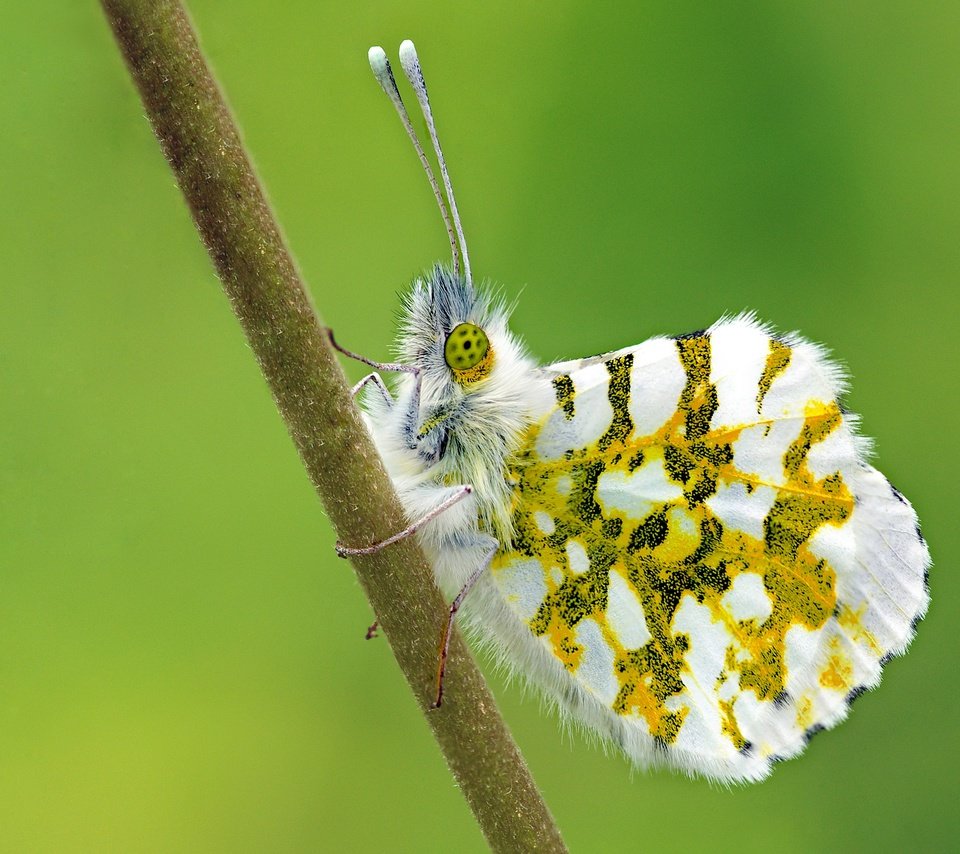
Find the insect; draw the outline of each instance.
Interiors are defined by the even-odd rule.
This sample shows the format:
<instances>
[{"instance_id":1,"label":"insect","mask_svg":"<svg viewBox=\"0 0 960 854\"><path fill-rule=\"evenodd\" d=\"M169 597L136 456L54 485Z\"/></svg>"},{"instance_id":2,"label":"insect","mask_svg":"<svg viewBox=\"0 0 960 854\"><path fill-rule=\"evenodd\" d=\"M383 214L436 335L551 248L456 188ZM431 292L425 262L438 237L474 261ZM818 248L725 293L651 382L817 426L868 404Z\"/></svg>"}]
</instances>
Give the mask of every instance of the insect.
<instances>
[{"instance_id":1,"label":"insect","mask_svg":"<svg viewBox=\"0 0 960 854\"><path fill-rule=\"evenodd\" d=\"M450 238L452 265L437 265L412 283L398 339L399 363L382 365L338 348L380 370L400 372L395 398L376 372L357 383L367 423L412 524L379 544L337 548L342 556L369 553L415 533L432 563L437 583L454 596L441 652L436 705L441 704L449 627L462 604L467 626L494 644L503 662L539 687L567 716L617 745L637 766L663 766L723 781L759 781L776 761L799 754L813 735L842 721L855 698L878 683L886 661L905 651L927 606L929 554L911 504L867 460L868 442L856 434L857 419L841 407L846 378L822 348L794 334L781 336L748 315L721 319L706 331L652 340L599 356L539 367L509 330L504 304L474 285L461 223L416 50L407 40L399 48L400 61L422 110L441 176L442 189L412 126L384 50L374 46L368 55L375 76L397 109L433 189Z\"/></svg>"}]
</instances>

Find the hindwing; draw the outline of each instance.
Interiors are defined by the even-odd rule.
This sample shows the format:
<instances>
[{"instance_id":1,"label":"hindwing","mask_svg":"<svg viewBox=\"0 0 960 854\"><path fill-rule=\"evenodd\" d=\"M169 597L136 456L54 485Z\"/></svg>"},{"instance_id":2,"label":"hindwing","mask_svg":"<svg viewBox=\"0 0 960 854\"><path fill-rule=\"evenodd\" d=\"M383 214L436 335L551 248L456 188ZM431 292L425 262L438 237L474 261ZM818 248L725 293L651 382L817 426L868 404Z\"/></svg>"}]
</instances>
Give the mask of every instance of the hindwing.
<instances>
[{"instance_id":1,"label":"hindwing","mask_svg":"<svg viewBox=\"0 0 960 854\"><path fill-rule=\"evenodd\" d=\"M879 682L882 664L905 649L927 604L928 553L910 504L865 459L865 442L855 435L855 419L841 409L842 375L819 348L797 337L778 338L746 316L721 321L705 332L673 339L660 338L594 359L545 368L555 390L555 404L529 431L508 464L514 487L512 545L496 555L492 577L506 600L581 691L614 717L625 750L640 762L661 762L724 779L755 779L766 775L772 760L799 753L812 733L841 721L852 699Z\"/></svg>"}]
</instances>

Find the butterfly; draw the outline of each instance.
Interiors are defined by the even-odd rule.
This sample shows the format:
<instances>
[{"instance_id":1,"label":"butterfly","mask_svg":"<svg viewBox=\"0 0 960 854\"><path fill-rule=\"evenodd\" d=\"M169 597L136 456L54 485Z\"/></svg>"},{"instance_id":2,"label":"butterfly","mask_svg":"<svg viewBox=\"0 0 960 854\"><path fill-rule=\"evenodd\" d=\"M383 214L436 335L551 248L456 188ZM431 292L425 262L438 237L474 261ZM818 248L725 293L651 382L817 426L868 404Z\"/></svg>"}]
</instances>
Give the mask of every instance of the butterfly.
<instances>
[{"instance_id":1,"label":"butterfly","mask_svg":"<svg viewBox=\"0 0 960 854\"><path fill-rule=\"evenodd\" d=\"M416 48L409 40L400 45L399 60L421 107L439 169L443 190L412 126L384 50L370 48L370 67L403 121L436 197L453 248L451 265L438 264L414 281L407 295L397 343L398 363L377 363L336 345L343 353L400 376L394 395L376 372L356 385L366 422L412 524L390 538L367 546L337 546L341 556L369 553L416 534L442 589L454 594L441 650L436 705L441 705L449 628L462 605L466 626L493 646L503 664L539 688L569 718L612 743L639 767L665 767L726 782L760 780L776 762L800 753L813 735L844 720L854 699L878 684L885 663L905 651L928 604L929 553L910 502L867 462L869 442L857 434L857 417L842 408L845 376L823 349L795 334L779 335L750 315L723 318L707 330L643 343L594 357L540 367L511 332L504 302L474 285L463 231Z\"/></svg>"}]
</instances>

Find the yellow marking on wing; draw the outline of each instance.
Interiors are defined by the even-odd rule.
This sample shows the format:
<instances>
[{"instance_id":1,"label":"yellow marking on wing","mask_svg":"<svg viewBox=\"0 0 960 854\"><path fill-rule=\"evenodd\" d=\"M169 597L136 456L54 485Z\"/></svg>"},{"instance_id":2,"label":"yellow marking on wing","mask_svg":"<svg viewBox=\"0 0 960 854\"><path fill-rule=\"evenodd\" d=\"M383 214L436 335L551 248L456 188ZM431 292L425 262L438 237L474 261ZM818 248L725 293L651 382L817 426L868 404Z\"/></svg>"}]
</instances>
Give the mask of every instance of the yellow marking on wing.
<instances>
[{"instance_id":1,"label":"yellow marking on wing","mask_svg":"<svg viewBox=\"0 0 960 854\"><path fill-rule=\"evenodd\" d=\"M849 691L853 686L853 665L842 649L838 637L834 636L829 643L830 654L825 665L820 674L819 681L822 686L839 691Z\"/></svg>"},{"instance_id":2,"label":"yellow marking on wing","mask_svg":"<svg viewBox=\"0 0 960 854\"><path fill-rule=\"evenodd\" d=\"M878 657L882 657L885 653L872 633L863 625L862 619L867 606L865 602L856 610L845 604L841 606L838 618L839 624L853 641L865 643Z\"/></svg>"},{"instance_id":3,"label":"yellow marking on wing","mask_svg":"<svg viewBox=\"0 0 960 854\"><path fill-rule=\"evenodd\" d=\"M761 410L763 401L771 386L774 379L782 373L789 365L792 354L792 348L772 337L768 340L770 351L767 358L765 366L758 383L758 391L756 399L758 414Z\"/></svg>"},{"instance_id":4,"label":"yellow marking on wing","mask_svg":"<svg viewBox=\"0 0 960 854\"><path fill-rule=\"evenodd\" d=\"M670 445L671 451L710 475L721 477L729 482L739 482L751 487L768 487L781 492L799 495L814 499L825 498L825 492L815 486L806 486L796 482L774 483L746 473L731 465L716 465L707 458L698 458L682 445ZM811 438L807 445L807 450L831 432L840 420L840 412L835 403L827 407L817 401L808 405L807 414L795 417L803 422ZM653 460L658 453L662 456L664 447L662 434L674 432L680 427L681 415L677 412L658 433L643 437L634 437L629 444L631 451L650 451L653 455L646 458ZM759 425L772 424L790 418L759 420L711 432L708 438L711 443L732 445L745 430ZM568 471L572 460L590 458L594 456L589 448L573 452L571 459L549 460L538 460L537 465L545 470ZM851 494L830 496L830 501L852 507L855 502Z\"/></svg>"},{"instance_id":5,"label":"yellow marking on wing","mask_svg":"<svg viewBox=\"0 0 960 854\"><path fill-rule=\"evenodd\" d=\"M741 750L748 745L747 739L745 739L740 729L736 719L733 706L733 701L718 700L722 716L721 727L721 732L729 738L737 750Z\"/></svg>"}]
</instances>

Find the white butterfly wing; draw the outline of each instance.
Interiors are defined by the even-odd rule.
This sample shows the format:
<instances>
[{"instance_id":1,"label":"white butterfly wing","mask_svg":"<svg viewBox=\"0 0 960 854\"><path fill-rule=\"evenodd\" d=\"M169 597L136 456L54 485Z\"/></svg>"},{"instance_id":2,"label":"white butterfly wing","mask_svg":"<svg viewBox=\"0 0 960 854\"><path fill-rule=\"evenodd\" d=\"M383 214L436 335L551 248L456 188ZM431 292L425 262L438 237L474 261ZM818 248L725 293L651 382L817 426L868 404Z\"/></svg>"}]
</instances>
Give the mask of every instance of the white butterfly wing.
<instances>
[{"instance_id":1,"label":"white butterfly wing","mask_svg":"<svg viewBox=\"0 0 960 854\"><path fill-rule=\"evenodd\" d=\"M514 550L500 555L493 567L494 582L546 654L540 680L579 719L614 739L637 763L667 765L725 780L760 779L775 761L798 753L814 733L843 720L853 699L878 683L884 662L904 651L927 604L926 572L930 560L911 505L865 460L865 442L854 434L855 419L838 407L843 377L819 348L796 337L776 338L747 316L721 321L705 332L678 339L659 338L611 354L544 368L556 389L557 404L530 433L511 466L516 485Z\"/></svg>"}]
</instances>

